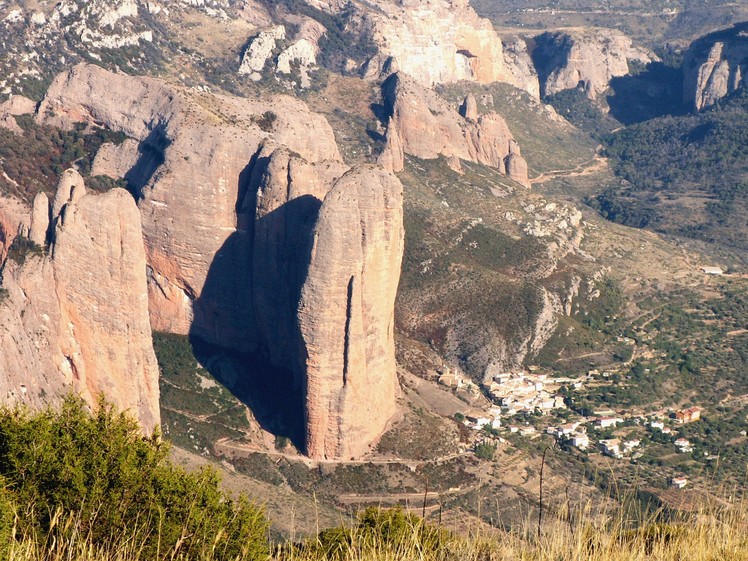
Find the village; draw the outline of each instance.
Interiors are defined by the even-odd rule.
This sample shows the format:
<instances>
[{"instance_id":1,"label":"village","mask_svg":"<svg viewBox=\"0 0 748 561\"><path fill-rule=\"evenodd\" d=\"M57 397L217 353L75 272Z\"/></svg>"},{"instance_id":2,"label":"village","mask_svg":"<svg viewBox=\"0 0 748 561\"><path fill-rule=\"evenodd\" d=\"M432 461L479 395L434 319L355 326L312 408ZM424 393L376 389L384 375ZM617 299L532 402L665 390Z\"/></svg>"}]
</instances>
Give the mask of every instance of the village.
<instances>
[{"instance_id":1,"label":"village","mask_svg":"<svg viewBox=\"0 0 748 561\"><path fill-rule=\"evenodd\" d=\"M493 376L490 381L479 386L457 373L448 371L439 376L439 384L456 390L485 395L489 404L484 408L475 408L458 415L457 419L473 432L473 447L484 445L499 447L507 444L510 438L538 439L543 433L552 436L563 451L575 449L583 453L596 452L615 460L637 461L643 452L642 433L651 440L671 443L674 452L688 454L695 450L689 439L678 437L677 426L700 421L703 409L697 406L678 410L661 410L643 413L617 412L610 409L599 409L586 416L576 414L567 407L567 397L571 392L583 390L587 385L597 383L613 373L593 370L579 377L552 377L531 367L528 371L501 373ZM675 476L670 479L671 486L681 489L689 484L687 477ZM705 459L717 459L709 456Z\"/></svg>"}]
</instances>

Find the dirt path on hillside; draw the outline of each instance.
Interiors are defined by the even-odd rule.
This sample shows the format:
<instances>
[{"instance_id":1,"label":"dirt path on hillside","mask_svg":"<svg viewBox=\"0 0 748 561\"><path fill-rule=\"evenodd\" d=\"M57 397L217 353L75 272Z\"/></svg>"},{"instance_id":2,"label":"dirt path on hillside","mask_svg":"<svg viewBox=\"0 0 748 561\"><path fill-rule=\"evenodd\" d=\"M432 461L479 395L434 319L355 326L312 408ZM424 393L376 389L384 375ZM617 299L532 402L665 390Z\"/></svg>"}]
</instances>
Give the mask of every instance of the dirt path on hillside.
<instances>
[{"instance_id":1,"label":"dirt path on hillside","mask_svg":"<svg viewBox=\"0 0 748 561\"><path fill-rule=\"evenodd\" d=\"M543 173L533 178L529 179L530 185L540 184L552 179L563 177L577 177L590 175L604 169L608 164L608 159L600 155L596 155L593 160L581 164L571 169L551 170Z\"/></svg>"},{"instance_id":2,"label":"dirt path on hillside","mask_svg":"<svg viewBox=\"0 0 748 561\"><path fill-rule=\"evenodd\" d=\"M270 451L234 442L227 438L221 438L214 443L215 452L228 451L245 454L261 453L269 457L282 458L294 461L299 461L310 467L316 467L320 465L386 465L395 464L410 465L429 464L438 465L461 457L473 455L471 451L457 452L429 460L420 460L394 457L380 458L363 458L356 460L317 460L295 454L276 451Z\"/></svg>"}]
</instances>

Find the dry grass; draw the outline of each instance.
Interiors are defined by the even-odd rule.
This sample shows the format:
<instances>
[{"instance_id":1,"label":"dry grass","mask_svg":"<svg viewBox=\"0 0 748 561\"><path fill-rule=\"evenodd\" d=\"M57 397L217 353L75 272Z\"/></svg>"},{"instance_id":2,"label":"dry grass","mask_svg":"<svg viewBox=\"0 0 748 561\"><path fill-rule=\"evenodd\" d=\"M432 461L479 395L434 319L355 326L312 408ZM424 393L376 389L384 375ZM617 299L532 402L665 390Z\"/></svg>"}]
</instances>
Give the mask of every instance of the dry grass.
<instances>
[{"instance_id":1,"label":"dry grass","mask_svg":"<svg viewBox=\"0 0 748 561\"><path fill-rule=\"evenodd\" d=\"M565 520L556 520L539 535L535 521L530 521L521 532L492 532L478 531L459 536L433 526L427 526L418 517L401 512L369 511L368 525L364 523L366 515L347 526L322 532L319 538L300 544L279 544L269 559L276 561L562 561L634 561L639 560L676 561L748 561L748 505L742 503L703 508L699 513L672 517L666 523L663 511L642 517L622 510L612 515L583 509L575 513L566 513ZM77 519L57 514L50 534L41 540L28 536L14 536L6 550L0 550L0 558L12 561L138 561L146 559L139 544L128 536L141 534L123 529L120 540L104 548L95 548L87 537L75 531ZM194 559L177 545L173 551L161 551L159 559ZM200 559L206 561L225 559L216 552ZM216 527L216 537L223 531Z\"/></svg>"}]
</instances>

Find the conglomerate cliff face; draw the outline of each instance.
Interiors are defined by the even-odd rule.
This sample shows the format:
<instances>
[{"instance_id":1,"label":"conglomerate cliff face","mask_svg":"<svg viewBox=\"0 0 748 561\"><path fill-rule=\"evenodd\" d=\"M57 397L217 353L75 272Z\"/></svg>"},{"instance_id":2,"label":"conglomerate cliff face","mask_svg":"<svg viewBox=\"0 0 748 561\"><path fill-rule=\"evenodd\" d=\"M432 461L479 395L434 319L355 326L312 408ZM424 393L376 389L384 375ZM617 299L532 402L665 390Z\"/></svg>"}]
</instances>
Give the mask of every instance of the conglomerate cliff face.
<instances>
[{"instance_id":1,"label":"conglomerate cliff face","mask_svg":"<svg viewBox=\"0 0 748 561\"><path fill-rule=\"evenodd\" d=\"M628 60L634 60L648 64L652 59L650 54L643 49L632 45L631 39L618 30L597 28L590 29L566 29L544 33L535 38L535 47L532 56L539 77L541 95L546 96L583 85L587 97L593 99L607 89L612 78L629 74Z\"/></svg>"},{"instance_id":2,"label":"conglomerate cliff face","mask_svg":"<svg viewBox=\"0 0 748 561\"><path fill-rule=\"evenodd\" d=\"M722 98L745 86L748 69L748 21L735 25L731 28L713 33L694 41L684 55L684 101L696 111L712 106Z\"/></svg>"},{"instance_id":3,"label":"conglomerate cliff face","mask_svg":"<svg viewBox=\"0 0 748 561\"><path fill-rule=\"evenodd\" d=\"M485 83L501 80L503 68L502 43L488 20L478 17L466 0L407 0L399 3L383 1L376 2L381 11L373 11L370 15L374 28L374 39L383 54L393 57L397 62L398 68L426 86L469 79Z\"/></svg>"},{"instance_id":4,"label":"conglomerate cliff face","mask_svg":"<svg viewBox=\"0 0 748 561\"><path fill-rule=\"evenodd\" d=\"M247 221L237 209L249 185L250 162L266 138L272 139L312 162L341 159L331 128L321 116L311 113L302 102L286 96L275 96L272 101L241 100L173 87L154 79L115 74L95 66L79 65L56 78L38 110L38 121L67 128L80 121L99 124L126 134L137 142L126 142L119 159L136 163L124 174L138 194L149 266L149 290L153 329L186 334L191 331L209 340L242 350L255 347L255 327L251 320L251 294L246 289L246 278L251 274L249 262L244 257L252 235L243 226ZM221 267L213 260L220 249ZM193 310L193 301L200 299L199 309Z\"/></svg>"},{"instance_id":5,"label":"conglomerate cliff face","mask_svg":"<svg viewBox=\"0 0 748 561\"><path fill-rule=\"evenodd\" d=\"M528 91L531 95L538 96L537 76L527 75L521 64L515 64L517 56L505 57L502 42L489 20L479 17L466 0L407 0L396 2L389 0L378 0L356 6L355 17L365 22L379 51L368 63L365 70L368 76L375 76L401 70L426 87L469 79L483 84L499 81L506 82Z\"/></svg>"},{"instance_id":6,"label":"conglomerate cliff face","mask_svg":"<svg viewBox=\"0 0 748 561\"><path fill-rule=\"evenodd\" d=\"M394 175L378 168L362 166L349 172L338 181L324 200L315 230L308 275L302 290L298 318L303 344L306 385L307 453L316 458L346 458L358 456L366 450L367 444L379 436L394 412L397 385L394 352L394 306L404 245L402 186Z\"/></svg>"},{"instance_id":7,"label":"conglomerate cliff face","mask_svg":"<svg viewBox=\"0 0 748 561\"><path fill-rule=\"evenodd\" d=\"M168 86L157 80L113 74L96 67L80 65L56 78L36 116L42 122L68 128L80 120L123 132L131 138L117 146L104 144L94 163L95 171L126 179L138 200L146 249L151 322L155 329L195 335L213 344L241 351L259 351L272 364L294 372L297 386L306 398L306 445L310 456L335 458L361 454L383 430L395 407L396 381L392 322L403 248L402 187L393 173L371 165L351 171L343 164L329 124L298 100L278 95L268 102L220 96ZM65 177L54 207L76 200L80 192L74 177ZM348 309L341 318L331 312ZM344 380L345 392L334 390Z\"/></svg>"},{"instance_id":8,"label":"conglomerate cliff face","mask_svg":"<svg viewBox=\"0 0 748 561\"><path fill-rule=\"evenodd\" d=\"M6 297L0 304L0 392L7 401L39 406L56 400L70 391L77 393L93 406L101 393L119 409L132 411L147 433L160 424L158 369L152 345L146 281L146 264L139 212L131 195L122 189L114 189L102 195L87 194L76 171L68 170L61 181L54 201L65 201L54 211L46 194L39 194L34 202L28 243L37 243L21 258L15 255L4 264L2 275Z\"/></svg>"},{"instance_id":9,"label":"conglomerate cliff face","mask_svg":"<svg viewBox=\"0 0 748 561\"><path fill-rule=\"evenodd\" d=\"M461 114L433 91L425 88L405 74L398 72L389 77L382 86L385 107L390 116L387 134L386 158L393 161L391 169L402 169L401 156L396 146L402 146L402 152L423 159L433 159L439 156L476 162L496 168L502 173L507 173L507 163L510 163L512 179L528 187L527 166L505 121L499 114L493 112L478 116L475 99L466 98ZM390 140L391 135L396 135L397 141Z\"/></svg>"}]
</instances>

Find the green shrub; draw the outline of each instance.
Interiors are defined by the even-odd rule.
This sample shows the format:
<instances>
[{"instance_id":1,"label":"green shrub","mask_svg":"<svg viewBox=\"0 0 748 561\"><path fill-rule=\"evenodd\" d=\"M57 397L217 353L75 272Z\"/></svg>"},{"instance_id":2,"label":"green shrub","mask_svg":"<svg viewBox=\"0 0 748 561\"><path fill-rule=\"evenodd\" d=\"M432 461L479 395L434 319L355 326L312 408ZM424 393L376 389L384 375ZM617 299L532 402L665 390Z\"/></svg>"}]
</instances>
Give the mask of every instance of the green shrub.
<instances>
[{"instance_id":1,"label":"green shrub","mask_svg":"<svg viewBox=\"0 0 748 561\"><path fill-rule=\"evenodd\" d=\"M341 526L325 530L319 534L315 542L304 547L309 557L328 560L364 558L366 554L376 551L392 553L399 558L410 558L411 554L418 553L419 558L429 557L444 549L449 544L450 535L445 531L427 524L417 516L406 512L400 508L388 509L370 507L359 515L357 524L351 527Z\"/></svg>"},{"instance_id":2,"label":"green shrub","mask_svg":"<svg viewBox=\"0 0 748 561\"><path fill-rule=\"evenodd\" d=\"M168 446L160 442L158 434L145 438L134 420L126 414L116 414L111 405L101 401L92 417L81 400L69 397L58 412L47 410L32 416L24 411L6 409L0 412L0 476L4 477L13 504L20 506L17 524L22 537L42 544L52 536L59 541L70 541L72 532L86 537L94 548L108 549L119 546L124 539L137 544L145 559L164 559L178 554L188 558L241 559L263 559L268 553L267 522L262 511L242 498L235 502L220 490L218 474L211 468L192 474L172 465L168 459ZM7 518L0 495L0 546ZM76 524L59 524L69 516Z\"/></svg>"},{"instance_id":3,"label":"green shrub","mask_svg":"<svg viewBox=\"0 0 748 561\"><path fill-rule=\"evenodd\" d=\"M475 456L480 459L488 461L492 461L497 448L493 445L484 442L476 445L474 449Z\"/></svg>"},{"instance_id":4,"label":"green shrub","mask_svg":"<svg viewBox=\"0 0 748 561\"><path fill-rule=\"evenodd\" d=\"M15 237L8 250L7 258L13 260L21 265L25 262L28 256L35 255L40 256L44 254L43 248L28 238L19 235Z\"/></svg>"}]
</instances>

